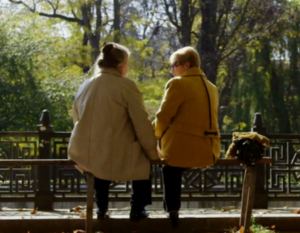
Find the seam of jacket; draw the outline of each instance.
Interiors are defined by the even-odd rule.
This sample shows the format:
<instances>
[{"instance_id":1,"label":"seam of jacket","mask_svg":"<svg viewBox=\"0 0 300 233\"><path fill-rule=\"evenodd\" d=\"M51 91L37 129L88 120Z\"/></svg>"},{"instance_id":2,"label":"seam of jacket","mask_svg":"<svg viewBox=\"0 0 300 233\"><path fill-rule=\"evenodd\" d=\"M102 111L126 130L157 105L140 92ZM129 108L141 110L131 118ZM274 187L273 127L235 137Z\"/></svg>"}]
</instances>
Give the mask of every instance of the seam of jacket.
<instances>
[{"instance_id":1,"label":"seam of jacket","mask_svg":"<svg viewBox=\"0 0 300 233\"><path fill-rule=\"evenodd\" d=\"M202 76L199 76L201 80L202 81L206 91L208 102L209 118L209 127L211 130L212 126L212 115L211 110L212 112L211 107L211 100L208 88L206 82Z\"/></svg>"},{"instance_id":2,"label":"seam of jacket","mask_svg":"<svg viewBox=\"0 0 300 233\"><path fill-rule=\"evenodd\" d=\"M125 98L126 102L128 118L130 119L134 132L135 137L135 141L133 142L138 142L142 149L143 150L144 150L141 144L136 131L133 120L130 116L129 111L129 105L128 96L130 91L138 91L140 93L138 88L136 84L133 80L129 79L127 81L129 85L128 85L127 89L124 90L123 94L123 98ZM133 164L133 147L132 145L134 144L131 144L131 153L130 160L131 168L130 166L131 172L134 169ZM136 88L137 90L134 89Z\"/></svg>"},{"instance_id":3,"label":"seam of jacket","mask_svg":"<svg viewBox=\"0 0 300 233\"><path fill-rule=\"evenodd\" d=\"M126 108L125 106L128 115L129 115L128 110L128 102L126 98L124 98L124 91L126 91L123 84L123 79L120 79L124 77L122 77L116 74L112 74L118 77L117 82L119 86L119 88L121 91L122 99L123 97L126 101ZM112 124L113 130L113 136L112 141L115 142L115 138L114 140L115 134L114 135L115 129L115 124ZM111 150L113 155L114 147L112 142L111 146ZM114 159L112 159L111 162L110 166L112 167L112 162L113 164ZM132 156L130 158L130 164L132 164ZM113 174L112 173L112 169L110 169L111 173L111 178ZM110 116L111 114L111 109L110 111ZM132 154L132 150L131 153ZM112 117L111 118L112 120Z\"/></svg>"},{"instance_id":4,"label":"seam of jacket","mask_svg":"<svg viewBox=\"0 0 300 233\"><path fill-rule=\"evenodd\" d=\"M177 80L179 80L179 83L181 87L183 94L183 102L187 100L188 98L187 99L187 94L185 90L186 90L186 87L183 82L183 78L181 77ZM180 104L179 107L181 106Z\"/></svg>"},{"instance_id":5,"label":"seam of jacket","mask_svg":"<svg viewBox=\"0 0 300 233\"><path fill-rule=\"evenodd\" d=\"M186 94L184 90L186 89L184 84L181 82L185 82L183 80L183 76L177 76L168 81L166 87L168 87L168 85L172 82L178 82L181 89L182 90L181 93L183 99L182 103L183 102L188 98L186 98ZM181 106L180 104L179 106Z\"/></svg>"},{"instance_id":6,"label":"seam of jacket","mask_svg":"<svg viewBox=\"0 0 300 233\"><path fill-rule=\"evenodd\" d=\"M91 135L91 126L89 130L88 146L88 154L87 167L89 167L90 159L90 151ZM96 92L98 88L99 76L98 77L94 79L96 83L96 88L92 91L94 91L92 98L92 106L94 107L95 102ZM93 115L91 120L93 123L93 117L94 117Z\"/></svg>"},{"instance_id":7,"label":"seam of jacket","mask_svg":"<svg viewBox=\"0 0 300 233\"><path fill-rule=\"evenodd\" d=\"M173 83L178 82L181 90L181 94L183 93L182 99L183 99L181 104L180 104L176 110L178 112L179 109L183 102L186 101L187 98L185 98L186 94L184 90L185 88L183 84L182 83L182 77L184 76L177 76L168 81L165 88L165 93L168 88L169 90L168 85L169 87L170 83L175 82ZM161 137L160 135L159 142L163 137L164 135L167 131L170 125L172 125L172 124L175 120L173 117L171 120L170 118L169 126L166 126L162 133ZM176 116L177 115L173 116L176 117Z\"/></svg>"},{"instance_id":8,"label":"seam of jacket","mask_svg":"<svg viewBox=\"0 0 300 233\"><path fill-rule=\"evenodd\" d=\"M112 134L111 151L111 156L114 156L114 146L113 145L115 141L114 139L115 135L115 125L112 121L112 114L111 107L110 105L108 106L110 118L111 122L110 121L112 128ZM120 88L119 88L123 93L123 86L121 82L123 77L117 74L110 72L106 71L102 71L101 74L106 74L115 76L120 79L118 79L116 80ZM114 157L110 160L111 163L109 164L110 168L110 176L108 177L113 177L112 164L114 160ZM123 98L123 94L122 92L122 96Z\"/></svg>"},{"instance_id":9,"label":"seam of jacket","mask_svg":"<svg viewBox=\"0 0 300 233\"><path fill-rule=\"evenodd\" d=\"M177 82L173 80L178 80L177 83L178 81L181 90L181 94L180 94L182 97L182 103L178 106L177 111L178 112L179 109L182 104L189 99L187 95L188 91L187 93L187 89L184 83L183 77L185 76L177 76L177 77L172 80L172 81ZM174 118L170 123L171 125L174 121ZM176 117L177 114L174 116Z\"/></svg>"}]
</instances>

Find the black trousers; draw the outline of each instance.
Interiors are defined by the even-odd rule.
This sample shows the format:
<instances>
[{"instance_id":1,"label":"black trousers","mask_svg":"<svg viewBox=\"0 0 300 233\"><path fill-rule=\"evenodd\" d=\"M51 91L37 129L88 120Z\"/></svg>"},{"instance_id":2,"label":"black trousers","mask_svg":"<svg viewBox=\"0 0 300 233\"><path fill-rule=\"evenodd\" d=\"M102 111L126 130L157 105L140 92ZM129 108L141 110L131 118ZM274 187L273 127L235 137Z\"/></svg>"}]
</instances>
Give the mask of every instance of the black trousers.
<instances>
[{"instance_id":1,"label":"black trousers","mask_svg":"<svg viewBox=\"0 0 300 233\"><path fill-rule=\"evenodd\" d=\"M163 203L165 211L169 212L172 211L177 211L180 209L181 205L181 193L182 175L183 171L187 170L187 168L176 167L172 167L172 166L167 165L161 168L163 179L164 198Z\"/></svg>"},{"instance_id":2,"label":"black trousers","mask_svg":"<svg viewBox=\"0 0 300 233\"><path fill-rule=\"evenodd\" d=\"M136 180L132 181L131 202L130 200L131 209L140 211L143 210L146 205L148 205L152 204L152 192L151 175L148 180ZM99 209L106 210L108 209L109 195L109 187L112 181L95 178L94 191L95 189L95 201L97 205L99 212Z\"/></svg>"}]
</instances>

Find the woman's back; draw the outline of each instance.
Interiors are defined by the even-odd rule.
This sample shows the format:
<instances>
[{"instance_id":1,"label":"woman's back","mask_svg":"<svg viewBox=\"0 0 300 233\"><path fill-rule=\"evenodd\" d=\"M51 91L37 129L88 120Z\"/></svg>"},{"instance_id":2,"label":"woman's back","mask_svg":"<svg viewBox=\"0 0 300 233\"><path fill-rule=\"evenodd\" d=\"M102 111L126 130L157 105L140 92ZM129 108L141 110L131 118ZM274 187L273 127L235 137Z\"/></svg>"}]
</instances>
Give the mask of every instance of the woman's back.
<instances>
[{"instance_id":1,"label":"woman's back","mask_svg":"<svg viewBox=\"0 0 300 233\"><path fill-rule=\"evenodd\" d=\"M99 75L88 80L83 83L75 97L74 104L74 127L69 145L69 157L73 160L80 166L81 170L87 170L93 173L97 177L108 180L135 180L148 178L150 173L150 163L147 156L153 159L157 159L156 145L156 141L151 124L144 106L142 96L136 84L130 79L121 77L117 70L104 68Z\"/></svg>"},{"instance_id":2,"label":"woman's back","mask_svg":"<svg viewBox=\"0 0 300 233\"><path fill-rule=\"evenodd\" d=\"M134 83L132 80L120 77L118 73L112 69L103 69L99 76L87 80L82 86L81 91L76 95L74 103L77 110L77 120L80 120L80 124L76 127L86 132L83 136L91 139L95 138L99 142L133 142L135 139L135 133L132 124L127 124L130 122L127 105L128 99L127 92L133 92L135 87Z\"/></svg>"}]
</instances>

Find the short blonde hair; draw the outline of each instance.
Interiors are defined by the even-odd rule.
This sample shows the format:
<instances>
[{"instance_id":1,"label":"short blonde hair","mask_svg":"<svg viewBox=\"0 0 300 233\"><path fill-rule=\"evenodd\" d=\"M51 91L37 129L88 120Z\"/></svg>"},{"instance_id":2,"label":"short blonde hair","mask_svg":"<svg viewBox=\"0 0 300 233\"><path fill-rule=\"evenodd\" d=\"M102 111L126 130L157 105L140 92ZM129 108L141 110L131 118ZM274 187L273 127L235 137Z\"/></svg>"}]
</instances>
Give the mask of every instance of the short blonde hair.
<instances>
[{"instance_id":1,"label":"short blonde hair","mask_svg":"<svg viewBox=\"0 0 300 233\"><path fill-rule=\"evenodd\" d=\"M198 53L194 48L190 46L186 46L176 51L171 55L170 60L171 63L178 62L179 64L183 64L187 62L191 63L190 64L190 67L196 67L200 68L201 63L200 61L200 57Z\"/></svg>"}]
</instances>

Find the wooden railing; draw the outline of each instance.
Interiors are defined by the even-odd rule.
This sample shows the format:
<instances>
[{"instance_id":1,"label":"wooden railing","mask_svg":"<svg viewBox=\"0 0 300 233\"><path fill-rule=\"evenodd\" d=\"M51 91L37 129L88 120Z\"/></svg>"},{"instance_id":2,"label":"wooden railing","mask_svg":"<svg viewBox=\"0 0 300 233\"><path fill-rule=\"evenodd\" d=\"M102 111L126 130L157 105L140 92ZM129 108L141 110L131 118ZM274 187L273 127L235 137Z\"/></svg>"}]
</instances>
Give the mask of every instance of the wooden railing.
<instances>
[{"instance_id":1,"label":"wooden railing","mask_svg":"<svg viewBox=\"0 0 300 233\"><path fill-rule=\"evenodd\" d=\"M272 160L269 158L263 158L255 163L248 165L243 164L240 160L236 159L219 159L216 164L217 165L227 166L230 165L243 165L245 169L242 194L241 207L240 226L244 226L246 232L250 231L249 230L251 220L251 216L254 200L255 191L256 183L256 171L255 164L269 164ZM0 166L26 166L30 165L45 166L62 166L77 165L73 161L66 159L29 159L25 160L11 159L0 160ZM94 176L88 172L84 172L87 177L87 196L86 203L87 207L86 222L86 233L92 233L93 219L93 200L94 180ZM36 202L35 207L43 211L43 208L40 208L37 203L41 203L41 201L45 201L42 196L38 195L40 196L38 202ZM153 164L160 165L166 164L162 161L152 161ZM48 195L44 196L47 200Z\"/></svg>"},{"instance_id":2,"label":"wooden railing","mask_svg":"<svg viewBox=\"0 0 300 233\"><path fill-rule=\"evenodd\" d=\"M52 208L53 203L84 202L87 189L86 177L77 171L73 165L39 166L28 165L24 166L19 164L14 166L10 165L0 166L0 202L34 202L42 208ZM284 134L268 134L262 123L261 115L256 113L252 130L266 136L270 139L270 146L266 152L266 156L272 158L271 164L257 164L256 168L259 175L256 181L256 195L254 208L268 208L268 201L299 201L300 189L299 183L300 163L300 135ZM228 167L218 163L214 166L206 170L196 169L191 169L185 172L183 176L182 200L187 202L191 201L198 202L198 206L215 205L215 201L222 201L239 202L242 196L242 182L245 170L236 164L231 163ZM60 160L67 160L67 149L71 132L55 132L50 124L49 111L44 111L41 117L41 123L37 128L37 132L0 132L0 159L14 159L27 161L31 159ZM119 202L128 201L130 197L130 182L113 182L110 188L110 201ZM158 166L152 166L153 201L160 201L163 194L160 172ZM232 140L232 134L221 134L221 141L222 147L221 156L222 160L226 151Z\"/></svg>"}]
</instances>

